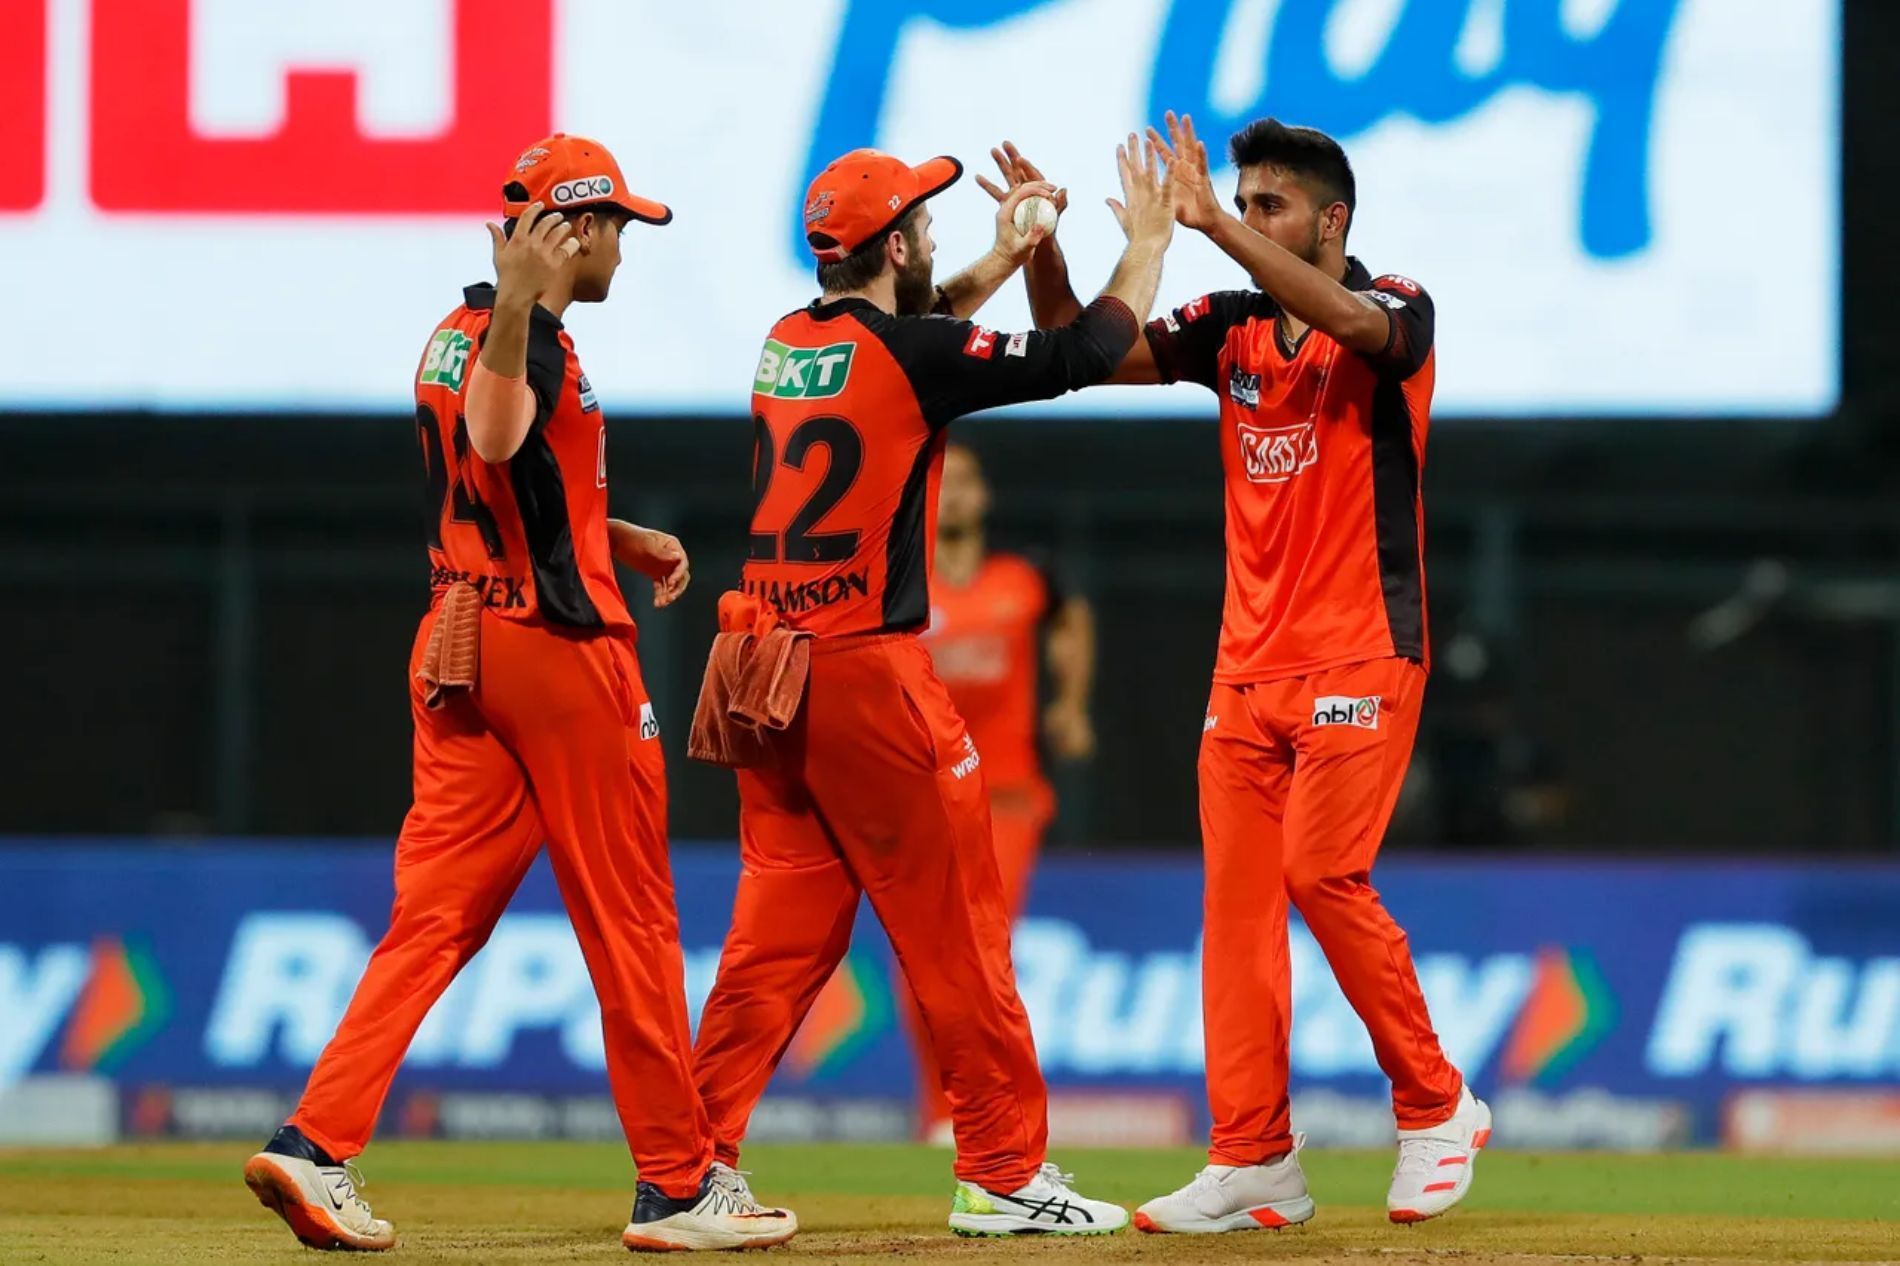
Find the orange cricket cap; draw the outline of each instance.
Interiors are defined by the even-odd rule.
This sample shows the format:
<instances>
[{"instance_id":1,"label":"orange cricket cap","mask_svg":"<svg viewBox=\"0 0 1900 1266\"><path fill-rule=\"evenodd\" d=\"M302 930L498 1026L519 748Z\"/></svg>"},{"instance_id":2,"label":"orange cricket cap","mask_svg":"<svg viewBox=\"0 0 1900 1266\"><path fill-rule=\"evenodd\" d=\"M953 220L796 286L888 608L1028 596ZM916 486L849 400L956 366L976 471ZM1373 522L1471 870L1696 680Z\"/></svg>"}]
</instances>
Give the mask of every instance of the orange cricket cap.
<instances>
[{"instance_id":1,"label":"orange cricket cap","mask_svg":"<svg viewBox=\"0 0 1900 1266\"><path fill-rule=\"evenodd\" d=\"M807 241L820 263L835 263L895 225L913 206L948 187L960 177L964 168L954 157L935 157L913 167L892 155L861 147L831 162L810 185L803 214Z\"/></svg>"},{"instance_id":2,"label":"orange cricket cap","mask_svg":"<svg viewBox=\"0 0 1900 1266\"><path fill-rule=\"evenodd\" d=\"M556 133L527 148L514 163L503 188L504 212L509 217L519 216L532 201L540 201L546 209L558 211L580 210L592 206L613 206L644 222L662 226L672 220L672 211L664 204L632 194L618 162L603 144L585 137Z\"/></svg>"}]
</instances>

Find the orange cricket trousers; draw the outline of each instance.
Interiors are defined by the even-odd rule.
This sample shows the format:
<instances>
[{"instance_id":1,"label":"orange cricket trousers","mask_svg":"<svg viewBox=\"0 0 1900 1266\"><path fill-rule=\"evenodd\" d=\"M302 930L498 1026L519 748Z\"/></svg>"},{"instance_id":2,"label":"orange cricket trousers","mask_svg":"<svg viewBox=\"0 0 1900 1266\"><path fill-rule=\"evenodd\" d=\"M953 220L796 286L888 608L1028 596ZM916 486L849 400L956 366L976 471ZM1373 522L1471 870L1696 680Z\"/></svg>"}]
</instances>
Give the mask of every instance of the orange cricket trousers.
<instances>
[{"instance_id":1,"label":"orange cricket trousers","mask_svg":"<svg viewBox=\"0 0 1900 1266\"><path fill-rule=\"evenodd\" d=\"M1053 790L1045 780L991 787L989 797L993 840L1003 897L1012 926L1022 910L1042 838L1054 817L1056 805ZM906 993L906 1021L912 1036L917 1058L917 1108L919 1136L930 1139L940 1124L950 1119L949 1104L942 1090L941 1077L913 995Z\"/></svg>"},{"instance_id":2,"label":"orange cricket trousers","mask_svg":"<svg viewBox=\"0 0 1900 1266\"><path fill-rule=\"evenodd\" d=\"M1426 673L1410 660L1392 658L1359 663L1298 677L1241 686L1213 686L1197 765L1205 863L1203 1000L1213 1163L1238 1166L1263 1163L1291 1147L1288 1100L1291 999L1287 902L1298 909L1354 1009L1368 1028L1378 1063L1392 1082L1396 1124L1408 1130L1439 1124L1455 1111L1463 1081L1443 1055L1430 1021L1403 933L1382 904L1368 877L1403 781L1416 733Z\"/></svg>"},{"instance_id":3,"label":"orange cricket trousers","mask_svg":"<svg viewBox=\"0 0 1900 1266\"><path fill-rule=\"evenodd\" d=\"M680 943L667 846L664 765L631 635L581 635L483 614L477 687L427 709L416 674L435 614L422 622L411 659L414 801L395 848L395 899L388 931L374 952L339 1027L314 1068L292 1123L338 1160L358 1155L369 1139L398 1065L429 1008L488 937L544 841L601 1006L609 1085L640 1177L676 1197L692 1195L711 1161L712 1130L693 1084Z\"/></svg>"},{"instance_id":4,"label":"orange cricket trousers","mask_svg":"<svg viewBox=\"0 0 1900 1266\"><path fill-rule=\"evenodd\" d=\"M816 639L804 705L792 727L779 736L774 767L739 771L741 872L733 920L697 1040L699 1086L715 1129L717 1159L735 1165L749 1117L801 1020L847 950L860 892L867 893L920 1007L950 1106L957 1144L956 1177L996 1190L1013 1191L1034 1176L1046 1154L1046 1093L1010 958L1010 922L997 869L979 757L923 646L910 634Z\"/></svg>"}]
</instances>

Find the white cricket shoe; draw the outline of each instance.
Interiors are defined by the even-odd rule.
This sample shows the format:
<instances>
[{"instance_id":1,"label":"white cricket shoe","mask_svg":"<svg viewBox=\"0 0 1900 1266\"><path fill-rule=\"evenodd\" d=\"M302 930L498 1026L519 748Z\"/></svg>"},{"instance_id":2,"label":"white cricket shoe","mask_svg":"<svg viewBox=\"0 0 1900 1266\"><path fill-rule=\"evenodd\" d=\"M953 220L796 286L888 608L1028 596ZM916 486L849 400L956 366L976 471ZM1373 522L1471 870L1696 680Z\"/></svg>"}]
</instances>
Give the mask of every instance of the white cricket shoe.
<instances>
[{"instance_id":1,"label":"white cricket shoe","mask_svg":"<svg viewBox=\"0 0 1900 1266\"><path fill-rule=\"evenodd\" d=\"M1316 1213L1297 1155L1305 1143L1305 1134L1295 1134L1291 1151L1269 1163L1247 1166L1207 1165L1189 1184L1170 1194L1148 1201L1135 1212L1134 1223L1139 1230L1151 1233L1205 1234L1278 1228L1305 1223Z\"/></svg>"},{"instance_id":2,"label":"white cricket shoe","mask_svg":"<svg viewBox=\"0 0 1900 1266\"><path fill-rule=\"evenodd\" d=\"M320 1250L384 1251L395 1247L398 1239L390 1222L376 1218L358 1192L362 1182L353 1164L323 1165L297 1156L266 1150L253 1155L243 1169L246 1183L262 1205L281 1216L302 1244Z\"/></svg>"},{"instance_id":3,"label":"white cricket shoe","mask_svg":"<svg viewBox=\"0 0 1900 1266\"><path fill-rule=\"evenodd\" d=\"M1010 1193L998 1193L968 1182L958 1184L948 1225L960 1236L1003 1236L1023 1234L1100 1235L1116 1232L1128 1224L1129 1213L1118 1204L1086 1198L1072 1190L1073 1175L1065 1174L1053 1163L1044 1163L1029 1183Z\"/></svg>"},{"instance_id":4,"label":"white cricket shoe","mask_svg":"<svg viewBox=\"0 0 1900 1266\"><path fill-rule=\"evenodd\" d=\"M1398 1131L1399 1157L1387 1198L1388 1216L1393 1223L1416 1223L1442 1215L1463 1199L1470 1187L1477 1153L1490 1141L1492 1111L1466 1087L1462 1092L1458 1108L1450 1119L1434 1128Z\"/></svg>"},{"instance_id":5,"label":"white cricket shoe","mask_svg":"<svg viewBox=\"0 0 1900 1266\"><path fill-rule=\"evenodd\" d=\"M622 1236L622 1245L632 1251L735 1250L772 1247L790 1241L798 1230L797 1217L789 1210L762 1206L752 1194L743 1172L714 1161L695 1196L684 1200L671 1198L649 1183L639 1182L632 1217Z\"/></svg>"}]
</instances>

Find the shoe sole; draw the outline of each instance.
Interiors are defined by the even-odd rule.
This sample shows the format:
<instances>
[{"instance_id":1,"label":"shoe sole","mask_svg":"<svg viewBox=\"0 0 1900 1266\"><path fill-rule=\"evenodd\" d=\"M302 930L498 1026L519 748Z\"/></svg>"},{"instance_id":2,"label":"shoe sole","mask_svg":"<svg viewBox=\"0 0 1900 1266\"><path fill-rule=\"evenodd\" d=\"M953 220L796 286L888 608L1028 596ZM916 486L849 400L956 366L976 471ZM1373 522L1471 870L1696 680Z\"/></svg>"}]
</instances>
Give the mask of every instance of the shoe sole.
<instances>
[{"instance_id":1,"label":"shoe sole","mask_svg":"<svg viewBox=\"0 0 1900 1266\"><path fill-rule=\"evenodd\" d=\"M266 1154L258 1154L245 1163L244 1176L246 1184L264 1207L277 1214L289 1227L300 1243L317 1250L332 1251L382 1252L393 1249L398 1241L393 1235L387 1243L362 1239L336 1222L327 1211L308 1200L295 1177L280 1167Z\"/></svg>"},{"instance_id":2,"label":"shoe sole","mask_svg":"<svg viewBox=\"0 0 1900 1266\"><path fill-rule=\"evenodd\" d=\"M751 1237L743 1237L737 1242L728 1242L733 1232L702 1232L683 1229L667 1232L676 1238L669 1238L627 1230L623 1232L621 1239L623 1247L632 1252L721 1251L736 1252L770 1248L787 1243L795 1237L799 1228L795 1225L785 1231Z\"/></svg>"},{"instance_id":3,"label":"shoe sole","mask_svg":"<svg viewBox=\"0 0 1900 1266\"><path fill-rule=\"evenodd\" d=\"M1068 1237L1105 1236L1117 1233L1129 1224L1125 1222L1112 1226L1083 1225L1075 1226L1025 1223L1013 1226L1006 1224L1017 1220L1005 1216L991 1215L953 1215L973 1220L961 1224L953 1219L948 1225L957 1236L964 1238L1015 1238L1033 1236L1059 1236ZM976 1220L994 1218L993 1222Z\"/></svg>"},{"instance_id":4,"label":"shoe sole","mask_svg":"<svg viewBox=\"0 0 1900 1266\"><path fill-rule=\"evenodd\" d=\"M1144 1211L1138 1211L1134 1216L1133 1222L1137 1229L1148 1234L1216 1234L1262 1230L1275 1230L1304 1224L1314 1216L1317 1208L1311 1198L1254 1207L1218 1220L1207 1220L1198 1224L1165 1226Z\"/></svg>"},{"instance_id":5,"label":"shoe sole","mask_svg":"<svg viewBox=\"0 0 1900 1266\"><path fill-rule=\"evenodd\" d=\"M1470 1158L1465 1165L1452 1198L1443 1208L1431 1211L1406 1208L1388 1210L1389 1222L1398 1225L1413 1225L1434 1219L1448 1213L1460 1203L1468 1193L1475 1176L1475 1162L1478 1155L1488 1143L1491 1134L1490 1111L1485 1105L1485 1125L1473 1133L1470 1148Z\"/></svg>"}]
</instances>

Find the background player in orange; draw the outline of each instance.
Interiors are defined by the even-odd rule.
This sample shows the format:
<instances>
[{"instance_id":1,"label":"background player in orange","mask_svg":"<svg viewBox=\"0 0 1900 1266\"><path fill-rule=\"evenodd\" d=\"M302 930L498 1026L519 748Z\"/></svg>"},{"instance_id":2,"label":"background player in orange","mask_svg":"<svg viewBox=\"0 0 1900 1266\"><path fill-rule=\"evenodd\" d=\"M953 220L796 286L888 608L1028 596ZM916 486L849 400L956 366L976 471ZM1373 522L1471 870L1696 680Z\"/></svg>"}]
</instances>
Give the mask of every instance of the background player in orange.
<instances>
[{"instance_id":1,"label":"background player in orange","mask_svg":"<svg viewBox=\"0 0 1900 1266\"><path fill-rule=\"evenodd\" d=\"M755 510L741 590L721 599L729 638L748 606L810 638L808 677L768 759L740 769L742 872L731 929L697 1038L699 1077L724 1163L735 1164L750 1114L800 1021L844 954L861 892L869 896L922 1012L950 1106L957 1148L951 1227L963 1234L1095 1234L1120 1229L1129 1217L1120 1206L1079 1196L1046 1157L1046 1093L1010 961L1009 918L998 876L979 752L917 637L927 621L937 498L947 423L975 410L1055 395L1104 380L1138 338L1173 227L1170 189L1150 153L1133 146L1119 155L1126 206L1112 202L1129 243L1104 293L1058 330L1004 334L963 321L1014 273L1034 244L1010 223L1017 202L1048 187L1025 185L998 210L996 246L977 264L934 288L928 199L962 174L954 158L910 166L886 154L859 149L830 164L809 187L804 218L823 296L774 325L755 374ZM716 697L722 653L733 641L715 647L706 698Z\"/></svg>"},{"instance_id":2,"label":"background player in orange","mask_svg":"<svg viewBox=\"0 0 1900 1266\"><path fill-rule=\"evenodd\" d=\"M1055 796L1042 768L1042 745L1058 760L1081 760L1093 753L1095 741L1089 710L1095 658L1093 613L1086 598L1062 590L1053 571L1026 556L988 549L986 526L992 495L975 451L954 441L946 449L938 504L935 567L930 589L931 620L923 641L983 759L1000 880L1012 922L1020 914L1041 840L1056 811ZM911 1020L919 1055L918 1099L920 1132L928 1139L949 1142L948 1111L935 1065L913 1009ZM1042 667L1047 664L1051 701L1041 708Z\"/></svg>"},{"instance_id":3,"label":"background player in orange","mask_svg":"<svg viewBox=\"0 0 1900 1266\"><path fill-rule=\"evenodd\" d=\"M490 225L498 283L473 285L431 336L417 373L416 416L430 498L431 600L411 656L414 800L395 849L396 898L388 928L290 1120L245 1167L246 1184L312 1248L391 1249L396 1234L361 1198L349 1162L367 1143L397 1068L426 1012L486 939L544 841L600 1002L609 1084L641 1181L623 1242L630 1248L727 1248L784 1242L797 1228L789 1212L759 1209L739 1177L713 1162L710 1124L694 1085L667 837L662 751L635 652L636 631L612 567L616 559L654 578L656 607L669 604L687 585L687 558L675 538L607 518L604 417L560 319L570 303L604 301L620 259L620 234L631 220L667 224L668 208L632 194L616 161L598 142L557 133L523 152L504 185L506 226Z\"/></svg>"},{"instance_id":4,"label":"background player in orange","mask_svg":"<svg viewBox=\"0 0 1900 1266\"><path fill-rule=\"evenodd\" d=\"M1302 1222L1314 1213L1289 1122L1287 1090L1290 989L1287 900L1299 908L1392 1082L1400 1155L1387 1200L1391 1220L1410 1223L1445 1212L1467 1192L1477 1151L1488 1141L1491 1114L1441 1053L1402 933L1368 879L1413 748L1427 665L1420 481L1434 374L1432 300L1417 283L1395 274L1375 277L1345 250L1357 198L1351 167L1338 144L1320 132L1261 119L1232 137L1228 153L1240 173L1232 215L1222 207L1191 120L1167 115L1168 139L1150 131L1181 182L1175 213L1241 265L1259 288L1204 295L1152 323L1114 375L1121 382L1194 381L1218 393L1226 488L1227 580L1218 658L1198 762L1206 877L1203 993L1212 1134L1208 1166L1182 1189L1141 1206L1136 1225L1151 1231L1216 1232ZM1063 322L1077 305L1053 239L1039 248L1026 273L1037 325ZM994 155L1013 186L1042 178L1009 144Z\"/></svg>"}]
</instances>

